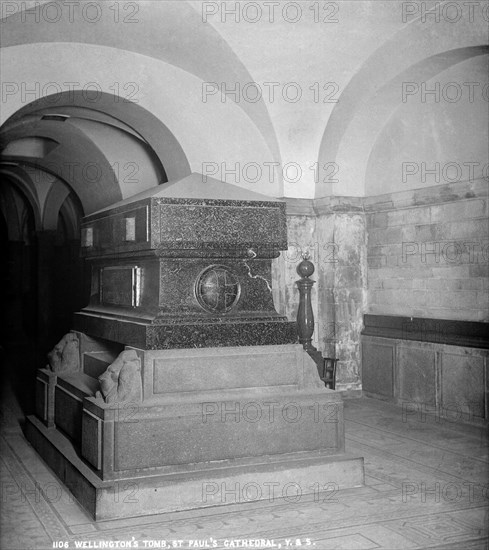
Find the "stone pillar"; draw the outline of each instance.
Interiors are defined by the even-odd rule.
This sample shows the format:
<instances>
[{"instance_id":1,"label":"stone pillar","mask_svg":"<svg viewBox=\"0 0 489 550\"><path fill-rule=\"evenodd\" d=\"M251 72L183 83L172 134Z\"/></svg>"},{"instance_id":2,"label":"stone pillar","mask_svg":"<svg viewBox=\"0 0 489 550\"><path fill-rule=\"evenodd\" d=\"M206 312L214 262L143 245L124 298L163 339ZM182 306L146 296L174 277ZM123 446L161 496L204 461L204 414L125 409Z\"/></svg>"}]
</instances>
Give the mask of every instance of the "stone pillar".
<instances>
[{"instance_id":1,"label":"stone pillar","mask_svg":"<svg viewBox=\"0 0 489 550\"><path fill-rule=\"evenodd\" d=\"M325 357L336 358L336 307L334 294L335 278L335 265L338 260L334 242L334 227L335 215L328 209L318 208L317 213L315 238L318 252L316 266L318 310L317 322L318 340L318 347Z\"/></svg>"},{"instance_id":2,"label":"stone pillar","mask_svg":"<svg viewBox=\"0 0 489 550\"><path fill-rule=\"evenodd\" d=\"M320 253L317 269L319 312L319 348L325 357L337 357L336 389L361 389L361 374L360 335L363 324L363 314L366 310L367 285L366 246L366 230L364 209L360 199L341 197L330 197L315 200L316 220L316 237Z\"/></svg>"},{"instance_id":3,"label":"stone pillar","mask_svg":"<svg viewBox=\"0 0 489 550\"><path fill-rule=\"evenodd\" d=\"M366 233L365 215L363 211L349 211L335 214L334 229L335 240L334 240L338 261L335 265L334 276L335 331L337 366L337 389L359 389L361 385L361 361L360 338L363 325L363 318L367 305Z\"/></svg>"}]
</instances>

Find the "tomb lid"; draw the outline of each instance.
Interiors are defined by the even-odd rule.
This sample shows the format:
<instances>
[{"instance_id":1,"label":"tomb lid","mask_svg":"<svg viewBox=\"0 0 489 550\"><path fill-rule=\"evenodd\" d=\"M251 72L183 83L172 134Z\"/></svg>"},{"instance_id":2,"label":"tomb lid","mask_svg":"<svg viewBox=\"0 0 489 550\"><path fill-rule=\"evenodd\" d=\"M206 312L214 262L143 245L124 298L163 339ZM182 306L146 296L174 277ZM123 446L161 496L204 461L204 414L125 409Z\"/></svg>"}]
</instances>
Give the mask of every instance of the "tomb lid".
<instances>
[{"instance_id":1,"label":"tomb lid","mask_svg":"<svg viewBox=\"0 0 489 550\"><path fill-rule=\"evenodd\" d=\"M282 200L248 190L244 188L194 172L189 175L179 180L168 182L146 190L95 212L91 215L114 209L149 198L188 199L223 200L270 202L283 202Z\"/></svg>"}]
</instances>

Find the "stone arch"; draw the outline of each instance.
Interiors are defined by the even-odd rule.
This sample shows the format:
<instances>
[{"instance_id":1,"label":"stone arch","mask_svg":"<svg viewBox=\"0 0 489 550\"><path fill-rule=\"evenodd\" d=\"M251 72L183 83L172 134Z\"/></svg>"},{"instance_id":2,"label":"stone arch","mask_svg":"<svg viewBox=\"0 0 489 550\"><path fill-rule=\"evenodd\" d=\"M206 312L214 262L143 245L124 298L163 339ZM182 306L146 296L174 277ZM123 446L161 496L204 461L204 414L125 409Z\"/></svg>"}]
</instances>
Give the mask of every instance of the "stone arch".
<instances>
[{"instance_id":1,"label":"stone arch","mask_svg":"<svg viewBox=\"0 0 489 550\"><path fill-rule=\"evenodd\" d=\"M33 135L55 139L61 145L43 158L26 158L22 159L23 164L36 168L53 175L67 182L78 195L87 214L104 206L120 200L122 197L115 174L106 156L82 132L75 128L60 127L56 122L46 122L42 124L33 122L8 130L1 135L3 144ZM93 175L94 180L90 181L89 170L94 165L98 173ZM8 161L20 159L7 157L2 157ZM91 185L87 185L87 179Z\"/></svg>"},{"instance_id":2,"label":"stone arch","mask_svg":"<svg viewBox=\"0 0 489 550\"><path fill-rule=\"evenodd\" d=\"M20 166L2 166L0 163L0 176L6 180L7 185L1 185L1 192L5 206L6 219L9 232L9 239L15 241L22 241L22 235L20 219L18 217L18 206L14 194L16 191L25 200L32 212L36 231L42 229L42 221L39 204L35 191L34 185L29 175Z\"/></svg>"},{"instance_id":3,"label":"stone arch","mask_svg":"<svg viewBox=\"0 0 489 550\"><path fill-rule=\"evenodd\" d=\"M59 214L62 215L67 227L67 238L71 240L78 240L80 237L80 222L81 218L80 211L80 207L77 203L76 198L71 192L64 200L59 209Z\"/></svg>"},{"instance_id":4,"label":"stone arch","mask_svg":"<svg viewBox=\"0 0 489 550\"><path fill-rule=\"evenodd\" d=\"M30 103L13 114L5 123L5 127L16 124L27 117L39 115L43 116L50 112L76 116L82 118L89 115L92 120L96 120L126 129L130 129L150 146L161 163L168 181L188 176L191 172L190 165L183 149L173 133L151 112L137 104L130 101L114 101L114 96L104 92L98 93L96 102L90 101L86 93L79 90L74 90L46 96Z\"/></svg>"},{"instance_id":5,"label":"stone arch","mask_svg":"<svg viewBox=\"0 0 489 550\"><path fill-rule=\"evenodd\" d=\"M17 161L40 169L52 174L68 184L80 198L86 215L144 189L138 188L134 184L150 186L168 181L168 175L172 179L178 179L190 173L190 166L182 148L171 132L153 115L145 109L131 102L118 103L103 92L96 106L87 105L86 97L80 92L68 92L58 95L48 96L27 105L10 117L2 127L0 137L3 151L10 144L32 136L57 144L44 155L20 159L3 154L3 161ZM121 175L113 166L120 164L117 159L125 157L140 159L140 163L133 163L138 169L150 167L150 177L143 177L141 182L132 182L127 191L124 187ZM110 139L103 140L104 135L117 137L126 136L125 141L132 141L115 154Z\"/></svg>"},{"instance_id":6,"label":"stone arch","mask_svg":"<svg viewBox=\"0 0 489 550\"><path fill-rule=\"evenodd\" d=\"M61 209L68 198L70 194L70 188L57 178L50 188L47 195L43 211L43 228L46 230L51 230L55 231L57 227L59 214Z\"/></svg>"},{"instance_id":7,"label":"stone arch","mask_svg":"<svg viewBox=\"0 0 489 550\"><path fill-rule=\"evenodd\" d=\"M92 2L93 7L99 6L100 18L96 19L97 25L79 14L83 7L75 6L75 13L61 2L57 0L51 2L51 7L60 17L55 16L56 25L52 24L51 16L45 13L46 7L38 3L30 9L22 8L8 17L2 27L2 48L13 48L27 44L68 43L86 44L126 52L132 52L167 64L197 78L201 83L214 84L227 101L233 102L257 130L268 147L273 161L280 162L280 150L275 130L266 103L262 97L257 102L243 101L241 95L233 92L235 84L241 89L255 80L223 35L211 24L202 25L202 13L190 2L182 0L177 3L167 2L151 2L151 9L137 8L137 25L127 13L115 18L114 12L102 1ZM168 173L169 181L186 175L175 175ZM227 90L221 83L230 83L231 90ZM282 173L278 171L278 180L282 184ZM129 24L121 25L124 16ZM187 22L185 26L180 25L182 18ZM113 103L114 96L109 96Z\"/></svg>"},{"instance_id":8,"label":"stone arch","mask_svg":"<svg viewBox=\"0 0 489 550\"><path fill-rule=\"evenodd\" d=\"M395 34L370 56L344 89L330 116L321 141L318 157L319 166L323 167L329 163L335 163L338 171L337 182L330 178L319 178L314 195L318 198L333 194L360 196L365 194L365 175L369 156L378 134L402 101L402 83L411 80L427 80L454 65L472 57L487 54L489 50L487 44L487 27L485 21L459 21L458 25L466 25L468 29L458 29L455 35L449 22L430 19L423 22L419 18L412 21ZM437 25L437 30L430 28Z\"/></svg>"}]
</instances>

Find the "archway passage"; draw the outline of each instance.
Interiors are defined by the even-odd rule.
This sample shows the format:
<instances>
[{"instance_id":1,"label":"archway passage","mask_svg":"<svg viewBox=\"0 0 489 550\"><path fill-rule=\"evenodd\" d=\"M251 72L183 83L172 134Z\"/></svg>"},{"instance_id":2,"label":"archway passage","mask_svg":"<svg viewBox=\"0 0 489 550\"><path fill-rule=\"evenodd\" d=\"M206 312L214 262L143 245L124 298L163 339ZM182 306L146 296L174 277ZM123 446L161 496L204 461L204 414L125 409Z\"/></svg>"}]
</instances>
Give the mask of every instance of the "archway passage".
<instances>
[{"instance_id":1,"label":"archway passage","mask_svg":"<svg viewBox=\"0 0 489 550\"><path fill-rule=\"evenodd\" d=\"M36 362L36 345L38 312L37 263L36 228L37 222L34 209L27 195L21 191L15 180L4 173L0 173L0 253L4 262L1 277L3 293L2 310L0 314L2 325L2 339L0 343L0 354L2 362L1 382L2 398L10 391L14 392L23 410L30 411L34 402L34 369L43 366L40 362ZM15 368L8 368L9 364L15 365Z\"/></svg>"},{"instance_id":2,"label":"archway passage","mask_svg":"<svg viewBox=\"0 0 489 550\"><path fill-rule=\"evenodd\" d=\"M14 181L5 175L0 174L0 200L1 248L2 258L6 259L6 269L2 270L2 287L4 291L4 306L2 310L2 325L5 338L15 341L25 336L31 336L37 332L34 324L37 314L36 302L31 299L36 290L35 264L37 260L35 244L36 222L33 208L26 196L19 190Z\"/></svg>"},{"instance_id":3,"label":"archway passage","mask_svg":"<svg viewBox=\"0 0 489 550\"><path fill-rule=\"evenodd\" d=\"M80 199L85 215L161 183L186 176L191 172L188 160L181 146L169 129L147 110L134 103L124 100L114 101L114 96L98 92L95 102L86 92L71 91L47 96L23 107L8 119L0 130L0 154L2 164L6 163L32 166L54 175L68 184Z\"/></svg>"},{"instance_id":4,"label":"archway passage","mask_svg":"<svg viewBox=\"0 0 489 550\"><path fill-rule=\"evenodd\" d=\"M25 106L8 119L0 129L0 179L1 245L9 268L3 273L4 285L8 290L4 312L5 330L2 344L4 348L13 346L17 354L27 341L34 342L34 359L25 362L30 370L44 365L46 352L54 346L61 336L72 328L72 314L87 305L89 280L80 257L80 220L86 215L145 190L190 173L190 166L181 146L170 131L153 115L136 104L103 95L94 104L87 95L75 91L70 93L48 96ZM30 372L22 374L24 379L35 379Z\"/></svg>"}]
</instances>

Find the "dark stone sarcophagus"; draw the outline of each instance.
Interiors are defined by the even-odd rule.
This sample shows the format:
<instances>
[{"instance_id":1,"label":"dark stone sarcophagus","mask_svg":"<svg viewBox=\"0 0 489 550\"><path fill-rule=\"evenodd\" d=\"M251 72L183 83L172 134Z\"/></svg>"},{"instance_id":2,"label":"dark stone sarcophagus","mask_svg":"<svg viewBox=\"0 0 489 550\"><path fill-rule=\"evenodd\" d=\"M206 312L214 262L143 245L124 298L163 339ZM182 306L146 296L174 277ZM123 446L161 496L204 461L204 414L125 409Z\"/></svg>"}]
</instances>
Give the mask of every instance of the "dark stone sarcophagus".
<instances>
[{"instance_id":1,"label":"dark stone sarcophagus","mask_svg":"<svg viewBox=\"0 0 489 550\"><path fill-rule=\"evenodd\" d=\"M83 254L90 263L92 271L90 304L75 316L75 329L93 336L144 349L157 349L289 344L297 341L295 324L276 312L272 297L271 261L287 248L285 203L271 200L265 196L210 178L204 183L202 174L194 173L181 180L153 188L86 217L83 224L82 235Z\"/></svg>"},{"instance_id":2,"label":"dark stone sarcophagus","mask_svg":"<svg viewBox=\"0 0 489 550\"><path fill-rule=\"evenodd\" d=\"M258 486L257 501L267 498L261 488L272 484L282 496L292 481L309 495L318 484L345 488L363 485L363 461L344 456L343 403L339 394L324 387L314 362L298 343L296 325L277 313L272 300L271 261L287 246L285 204L213 179L204 183L198 173L176 182L159 186L86 217L83 223L83 252L92 269L90 305L75 315L75 327L52 349L47 367L38 370L36 384L36 416L28 416L25 436L93 518L103 520L245 502L239 493L229 501L226 493L203 493L205 487Z\"/></svg>"}]
</instances>

